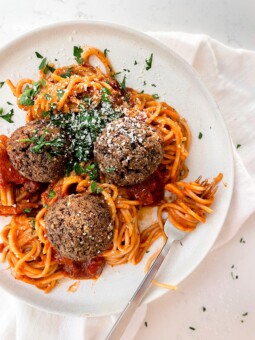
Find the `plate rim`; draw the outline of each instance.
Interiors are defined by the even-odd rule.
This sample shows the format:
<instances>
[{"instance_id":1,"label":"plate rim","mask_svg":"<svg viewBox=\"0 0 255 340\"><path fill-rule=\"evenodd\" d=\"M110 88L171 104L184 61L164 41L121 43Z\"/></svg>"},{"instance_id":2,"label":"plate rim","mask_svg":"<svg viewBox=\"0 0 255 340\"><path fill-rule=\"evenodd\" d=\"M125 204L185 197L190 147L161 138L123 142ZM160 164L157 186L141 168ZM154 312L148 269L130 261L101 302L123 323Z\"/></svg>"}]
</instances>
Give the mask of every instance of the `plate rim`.
<instances>
[{"instance_id":1,"label":"plate rim","mask_svg":"<svg viewBox=\"0 0 255 340\"><path fill-rule=\"evenodd\" d=\"M233 194L234 184L234 176L235 172L234 165L233 143L225 122L218 105L216 101L199 74L190 64L177 53L162 42L146 33L125 25L120 24L113 22L101 20L64 20L36 27L21 34L0 47L0 56L4 53L6 49L10 49L14 47L16 43L20 43L20 41L25 40L34 35L43 31L52 30L62 27L73 26L71 25L91 26L95 25L103 28L108 27L122 32L131 34L148 41L160 49L163 50L177 59L180 64L196 79L197 83L206 97L206 99L214 110L217 111L217 116L220 120L221 127L222 127L228 143L227 147L231 163L229 169L229 175L228 188L229 192L227 204L227 208L222 216L222 225L210 240L208 248L190 269L182 275L178 283L179 284L185 279L189 277L205 258L207 256L223 228L227 216L229 211ZM47 303L40 306L33 301L33 297L28 299L26 296L21 296L16 292L1 283L0 285L0 289L8 293L14 297L34 307L44 311L61 315L82 315L78 312L64 311L57 308L53 308L47 309ZM161 293L156 294L156 296L146 295L142 302L142 304L151 302L168 293L168 290L161 290ZM105 313L99 313L101 312L90 315L85 315L88 317L96 317L109 315L113 314L111 312Z\"/></svg>"}]
</instances>

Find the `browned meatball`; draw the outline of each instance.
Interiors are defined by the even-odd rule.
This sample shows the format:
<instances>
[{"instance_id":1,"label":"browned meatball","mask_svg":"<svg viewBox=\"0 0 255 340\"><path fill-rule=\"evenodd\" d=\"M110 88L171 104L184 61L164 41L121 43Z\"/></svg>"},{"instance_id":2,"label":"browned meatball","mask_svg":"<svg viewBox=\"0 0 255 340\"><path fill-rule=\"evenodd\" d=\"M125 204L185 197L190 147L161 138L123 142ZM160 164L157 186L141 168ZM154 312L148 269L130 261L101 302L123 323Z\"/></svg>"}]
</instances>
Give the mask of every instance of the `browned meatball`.
<instances>
[{"instance_id":1,"label":"browned meatball","mask_svg":"<svg viewBox=\"0 0 255 340\"><path fill-rule=\"evenodd\" d=\"M109 209L103 198L97 195L78 194L74 195L70 195L58 201L51 207L49 209L45 217L45 221L47 232L47 236L53 247L55 247L61 255L75 261L84 261L97 256L110 247L112 243L113 235L113 225Z\"/></svg>"},{"instance_id":2,"label":"browned meatball","mask_svg":"<svg viewBox=\"0 0 255 340\"><path fill-rule=\"evenodd\" d=\"M43 121L34 121L15 130L8 141L7 150L9 157L14 168L24 176L24 177L37 182L53 182L57 180L65 174L65 168L68 158L66 151L67 143L62 131L57 127L50 126L47 122L42 120Z\"/></svg>"},{"instance_id":3,"label":"browned meatball","mask_svg":"<svg viewBox=\"0 0 255 340\"><path fill-rule=\"evenodd\" d=\"M160 137L156 130L145 123L133 118L129 118L125 117L111 122L97 139L94 146L94 155L99 164L100 169L110 181L121 186L128 186L143 182L147 177L153 173L161 162L163 157L163 149Z\"/></svg>"}]
</instances>

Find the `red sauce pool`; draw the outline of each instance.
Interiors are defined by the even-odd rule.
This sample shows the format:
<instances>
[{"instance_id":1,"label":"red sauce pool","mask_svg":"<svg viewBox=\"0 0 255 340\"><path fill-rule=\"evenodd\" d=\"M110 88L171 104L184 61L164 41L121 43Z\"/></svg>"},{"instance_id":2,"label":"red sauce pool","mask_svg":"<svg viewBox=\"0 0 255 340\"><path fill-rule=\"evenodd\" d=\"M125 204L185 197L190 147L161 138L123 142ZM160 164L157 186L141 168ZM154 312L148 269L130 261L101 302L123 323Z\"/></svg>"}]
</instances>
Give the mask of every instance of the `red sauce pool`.
<instances>
[{"instance_id":1,"label":"red sauce pool","mask_svg":"<svg viewBox=\"0 0 255 340\"><path fill-rule=\"evenodd\" d=\"M148 205L157 205L164 197L164 188L165 182L163 173L162 173L158 170L157 170L143 182L139 184L137 184L127 188L128 193L131 199L140 200L138 201L144 202L141 204L145 206Z\"/></svg>"},{"instance_id":2,"label":"red sauce pool","mask_svg":"<svg viewBox=\"0 0 255 340\"><path fill-rule=\"evenodd\" d=\"M54 251L53 256L56 261L60 264L63 271L66 275L67 276L73 279L97 279L100 275L105 265L105 259L102 257L96 257L91 259L87 261L74 261L67 258L63 257L55 250Z\"/></svg>"},{"instance_id":3,"label":"red sauce pool","mask_svg":"<svg viewBox=\"0 0 255 340\"><path fill-rule=\"evenodd\" d=\"M0 185L2 186L6 185L11 182L18 184L23 184L26 180L23 176L18 173L13 167L10 161L6 150L8 139L9 138L1 134L0 139Z\"/></svg>"}]
</instances>

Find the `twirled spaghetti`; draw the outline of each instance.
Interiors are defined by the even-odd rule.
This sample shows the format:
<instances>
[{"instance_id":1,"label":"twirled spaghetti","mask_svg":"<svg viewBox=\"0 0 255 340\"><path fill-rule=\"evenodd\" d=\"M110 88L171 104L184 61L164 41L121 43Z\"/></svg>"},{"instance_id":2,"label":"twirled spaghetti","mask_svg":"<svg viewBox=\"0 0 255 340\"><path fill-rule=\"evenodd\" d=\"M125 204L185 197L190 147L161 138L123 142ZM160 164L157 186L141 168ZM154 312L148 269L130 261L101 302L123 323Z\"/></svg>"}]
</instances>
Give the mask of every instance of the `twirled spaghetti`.
<instances>
[{"instance_id":1,"label":"twirled spaghetti","mask_svg":"<svg viewBox=\"0 0 255 340\"><path fill-rule=\"evenodd\" d=\"M156 101L153 96L141 93L116 80L112 65L104 53L92 47L87 47L83 49L82 59L79 65L64 66L48 72L49 65L44 62L38 82L28 79L21 79L16 86L9 79L7 82L16 98L19 107L27 112L27 121L47 119L55 115L67 115L71 112L78 114L81 107L96 107L107 93L106 101L111 101L112 108L121 115L132 117L139 117L158 130L163 142L163 159L156 172L143 183L130 187L122 187L109 183L102 173L96 185L110 210L114 227L113 246L103 253L93 266L101 265L103 261L112 266L127 263L138 264L155 240L161 237L165 240L163 211L167 211L169 219L175 227L189 232L195 229L198 223L206 221L206 213L212 213L211 205L214 201L217 185L222 178L220 173L211 183L207 180L201 181L200 176L196 181L188 183L182 181L188 176L188 169L185 163L191 145L191 134L187 123L168 103ZM0 215L13 215L11 222L3 229L1 249L3 254L3 261L7 260L16 278L48 292L54 288L59 279L67 275L65 268L48 239L44 219L49 208L58 200L72 193L91 193L92 180L87 173L78 174L74 171L46 188L35 183L33 190L26 190L27 181L16 173L9 163L13 175L7 178L4 165L0 165ZM140 231L138 213L139 209L147 203L158 208L158 222ZM0 158L8 160L6 149L6 137L0 137ZM91 55L99 58L105 69L104 73L99 67L93 67L90 63ZM171 200L164 195L164 190L172 194ZM54 192L54 197L50 196L49 192ZM157 254L153 254L152 261Z\"/></svg>"}]
</instances>

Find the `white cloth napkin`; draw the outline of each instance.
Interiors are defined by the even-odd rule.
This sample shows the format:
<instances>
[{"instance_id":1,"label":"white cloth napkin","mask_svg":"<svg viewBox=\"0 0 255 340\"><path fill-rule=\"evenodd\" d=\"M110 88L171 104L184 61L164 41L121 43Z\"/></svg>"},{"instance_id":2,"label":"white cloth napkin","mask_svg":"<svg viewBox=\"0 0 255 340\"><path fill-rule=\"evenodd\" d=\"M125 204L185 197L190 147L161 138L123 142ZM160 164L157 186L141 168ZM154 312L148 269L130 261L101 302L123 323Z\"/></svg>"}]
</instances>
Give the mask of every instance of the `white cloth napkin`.
<instances>
[{"instance_id":1,"label":"white cloth napkin","mask_svg":"<svg viewBox=\"0 0 255 340\"><path fill-rule=\"evenodd\" d=\"M255 140L255 53L251 51L232 49L204 35L194 35L183 33L151 33L149 34L160 40L179 54L200 73L201 77L218 103L233 141L235 164L235 186L230 209L223 229L214 247L218 247L229 241L234 236L251 214L255 212L255 162L254 158ZM0 292L0 311L1 317L0 340L34 340L35 333L37 340L67 340L72 339L81 340L104 339L116 319L116 316L85 319L87 318L54 315L38 310L12 298L4 292ZM131 323L128 328L123 339L133 339L146 314L146 306L142 306L136 312ZM237 144L242 145L236 150Z\"/></svg>"}]
</instances>

